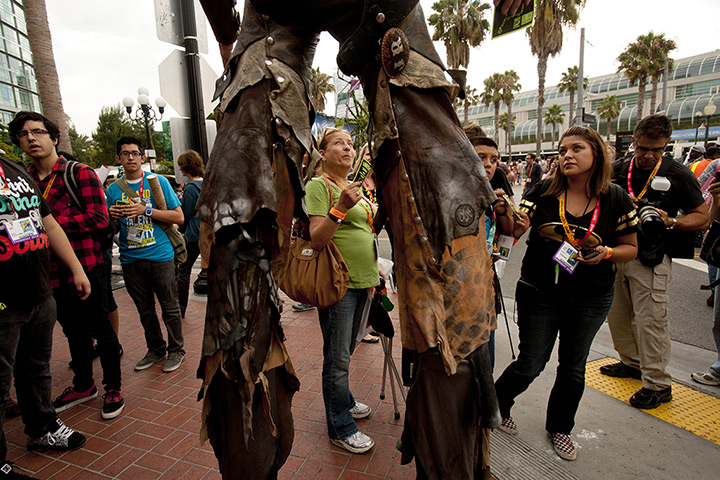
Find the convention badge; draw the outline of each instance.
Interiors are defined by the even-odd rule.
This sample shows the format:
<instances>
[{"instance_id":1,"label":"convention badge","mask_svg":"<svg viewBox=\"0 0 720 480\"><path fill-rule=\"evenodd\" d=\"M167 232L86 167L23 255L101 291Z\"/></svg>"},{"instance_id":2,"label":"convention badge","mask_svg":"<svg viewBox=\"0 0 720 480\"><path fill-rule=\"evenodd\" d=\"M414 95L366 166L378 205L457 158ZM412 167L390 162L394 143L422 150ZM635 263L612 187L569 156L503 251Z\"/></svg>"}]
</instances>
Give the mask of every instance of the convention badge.
<instances>
[{"instance_id":1,"label":"convention badge","mask_svg":"<svg viewBox=\"0 0 720 480\"><path fill-rule=\"evenodd\" d=\"M19 243L34 239L39 237L39 233L34 223L30 217L24 217L26 218L15 219L11 221L5 221L4 225L12 244L15 245Z\"/></svg>"},{"instance_id":2,"label":"convention badge","mask_svg":"<svg viewBox=\"0 0 720 480\"><path fill-rule=\"evenodd\" d=\"M557 264L564 268L568 273L572 274L577 266L578 262L578 250L565 240L553 257Z\"/></svg>"},{"instance_id":3,"label":"convention badge","mask_svg":"<svg viewBox=\"0 0 720 480\"><path fill-rule=\"evenodd\" d=\"M127 234L127 236L128 242L139 243L141 243L143 235L143 233L136 227L138 226L130 226L132 227L128 227Z\"/></svg>"},{"instance_id":4,"label":"convention badge","mask_svg":"<svg viewBox=\"0 0 720 480\"><path fill-rule=\"evenodd\" d=\"M498 238L498 242L497 246L499 255L502 260L508 260L511 251L514 243L514 237L505 235L500 235Z\"/></svg>"}]
</instances>

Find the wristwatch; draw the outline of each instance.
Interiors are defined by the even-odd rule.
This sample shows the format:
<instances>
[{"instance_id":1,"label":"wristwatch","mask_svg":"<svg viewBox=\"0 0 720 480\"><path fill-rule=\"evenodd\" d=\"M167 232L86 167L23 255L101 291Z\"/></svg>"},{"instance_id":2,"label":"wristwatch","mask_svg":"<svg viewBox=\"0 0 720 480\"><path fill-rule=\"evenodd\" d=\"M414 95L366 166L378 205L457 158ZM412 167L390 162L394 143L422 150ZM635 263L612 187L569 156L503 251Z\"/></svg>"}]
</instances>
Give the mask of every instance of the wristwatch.
<instances>
[{"instance_id":1,"label":"wristwatch","mask_svg":"<svg viewBox=\"0 0 720 480\"><path fill-rule=\"evenodd\" d=\"M670 219L672 220L672 222L670 226L666 227L669 229L667 230L673 230L675 227L677 223L677 219L674 217Z\"/></svg>"},{"instance_id":2,"label":"wristwatch","mask_svg":"<svg viewBox=\"0 0 720 480\"><path fill-rule=\"evenodd\" d=\"M152 217L153 210L151 206L148 205L145 210L145 216Z\"/></svg>"}]
</instances>

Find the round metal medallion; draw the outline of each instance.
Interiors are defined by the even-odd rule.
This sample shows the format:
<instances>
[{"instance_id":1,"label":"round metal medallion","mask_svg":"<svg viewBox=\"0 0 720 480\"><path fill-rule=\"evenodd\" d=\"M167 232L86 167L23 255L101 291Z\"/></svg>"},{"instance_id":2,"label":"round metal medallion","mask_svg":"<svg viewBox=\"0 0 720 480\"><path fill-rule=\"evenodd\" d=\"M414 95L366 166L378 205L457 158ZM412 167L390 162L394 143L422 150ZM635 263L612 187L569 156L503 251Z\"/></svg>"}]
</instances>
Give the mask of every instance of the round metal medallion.
<instances>
[{"instance_id":1,"label":"round metal medallion","mask_svg":"<svg viewBox=\"0 0 720 480\"><path fill-rule=\"evenodd\" d=\"M383 69L390 79L397 77L403 72L407 65L409 59L410 53L409 43L407 38L403 31L397 28L390 28L384 35L381 44L381 57Z\"/></svg>"},{"instance_id":2,"label":"round metal medallion","mask_svg":"<svg viewBox=\"0 0 720 480\"><path fill-rule=\"evenodd\" d=\"M472 206L468 204L461 204L456 210L455 217L456 221L459 225L463 227L467 227L471 225L475 219L475 214L474 210Z\"/></svg>"}]
</instances>

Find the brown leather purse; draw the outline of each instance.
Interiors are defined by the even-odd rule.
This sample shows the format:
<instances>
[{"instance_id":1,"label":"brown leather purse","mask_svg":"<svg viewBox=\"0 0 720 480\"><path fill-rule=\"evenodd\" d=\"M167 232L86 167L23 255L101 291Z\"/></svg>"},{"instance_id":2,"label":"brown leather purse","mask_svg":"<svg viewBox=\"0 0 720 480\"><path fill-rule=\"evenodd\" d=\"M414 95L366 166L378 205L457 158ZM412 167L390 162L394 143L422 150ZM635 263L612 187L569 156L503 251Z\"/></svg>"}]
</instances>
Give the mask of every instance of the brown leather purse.
<instances>
[{"instance_id":1,"label":"brown leather purse","mask_svg":"<svg viewBox=\"0 0 720 480\"><path fill-rule=\"evenodd\" d=\"M335 304L344 297L349 285L349 273L348 268L339 250L332 240L322 249L318 251L313 249L310 241L302 238L300 220L294 219L291 229L290 252L286 270L279 284L279 288L287 294L292 300L322 308L326 308ZM330 196L330 205L334 204L332 188L325 182Z\"/></svg>"}]
</instances>

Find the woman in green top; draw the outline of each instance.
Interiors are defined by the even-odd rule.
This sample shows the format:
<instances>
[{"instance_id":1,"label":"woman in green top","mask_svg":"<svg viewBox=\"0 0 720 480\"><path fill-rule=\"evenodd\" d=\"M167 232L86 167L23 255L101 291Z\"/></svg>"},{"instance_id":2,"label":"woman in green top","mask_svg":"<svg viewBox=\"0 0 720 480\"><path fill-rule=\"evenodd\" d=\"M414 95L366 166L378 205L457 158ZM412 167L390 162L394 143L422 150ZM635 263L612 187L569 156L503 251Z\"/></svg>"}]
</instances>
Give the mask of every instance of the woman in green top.
<instances>
[{"instance_id":1,"label":"woman in green top","mask_svg":"<svg viewBox=\"0 0 720 480\"><path fill-rule=\"evenodd\" d=\"M323 351L324 357L322 379L323 392L329 436L332 443L353 453L363 453L373 448L374 442L358 430L355 419L367 417L371 412L371 408L354 400L349 388L349 364L362 319L362 314L369 297L368 289L379 284L375 238L372 227L372 220L378 207L362 195L359 182L349 183L348 176L355 154L351 137L347 131L335 129L327 129L319 145L323 170L322 175L311 180L306 187L306 202L310 220L310 230L313 248L319 250L332 240L341 252L348 266L350 283L346 294L338 303L318 312L324 342ZM332 189L332 205L328 191Z\"/></svg>"}]
</instances>

